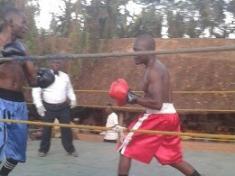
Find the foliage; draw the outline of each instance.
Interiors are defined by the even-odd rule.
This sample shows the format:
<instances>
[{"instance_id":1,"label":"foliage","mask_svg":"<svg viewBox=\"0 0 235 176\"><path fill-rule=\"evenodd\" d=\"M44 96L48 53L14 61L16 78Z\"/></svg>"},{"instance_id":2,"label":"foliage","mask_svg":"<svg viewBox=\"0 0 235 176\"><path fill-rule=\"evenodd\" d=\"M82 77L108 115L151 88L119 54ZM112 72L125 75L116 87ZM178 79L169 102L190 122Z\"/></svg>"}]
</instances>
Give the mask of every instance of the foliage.
<instances>
[{"instance_id":1,"label":"foliage","mask_svg":"<svg viewBox=\"0 0 235 176\"><path fill-rule=\"evenodd\" d=\"M39 54L38 51L38 44L37 40L38 34L38 30L36 26L35 17L40 11L39 12L39 8L38 1L32 0L28 0L28 1L25 6L25 12L27 17L28 25L29 30L26 37L26 43L30 52L35 54Z\"/></svg>"},{"instance_id":2,"label":"foliage","mask_svg":"<svg viewBox=\"0 0 235 176\"><path fill-rule=\"evenodd\" d=\"M196 38L206 36L220 38L228 38L235 30L235 0L88 0L59 0L63 2L60 14L52 14L52 19L49 31L42 29L37 29L36 25L35 18L40 12L39 5L39 0L0 0L0 11L7 5L13 5L25 10L29 23L29 32L26 38L26 43L32 53L38 53L38 48L36 39L39 37L44 38L51 36L56 36L70 38L73 51L78 52L86 51L95 52L99 52L100 39L118 38L127 37L134 37L139 33L143 31L149 32L156 37L167 37L171 38L178 37L183 37ZM127 8L130 2L139 4L143 8L139 14L133 14L131 10ZM230 21L226 20L228 15L230 15Z\"/></svg>"},{"instance_id":3,"label":"foliage","mask_svg":"<svg viewBox=\"0 0 235 176\"><path fill-rule=\"evenodd\" d=\"M162 35L162 24L163 18L162 14L156 11L155 7L150 7L143 10L140 15L137 16L134 21L131 25L130 27L129 36L134 37L140 33L144 31L150 33L155 37L161 37Z\"/></svg>"},{"instance_id":4,"label":"foliage","mask_svg":"<svg viewBox=\"0 0 235 176\"><path fill-rule=\"evenodd\" d=\"M229 36L234 30L234 25L226 22L226 17L225 13L229 12L233 13L233 19L234 21L235 5L235 0L226 1L228 0L157 0L135 0L135 2L146 6L147 7L155 7L161 13L163 17L166 17L167 23L166 27L168 31L168 37L186 37L186 36L194 38L197 37L203 37L206 35L212 37L220 38L222 37L224 38Z\"/></svg>"}]
</instances>

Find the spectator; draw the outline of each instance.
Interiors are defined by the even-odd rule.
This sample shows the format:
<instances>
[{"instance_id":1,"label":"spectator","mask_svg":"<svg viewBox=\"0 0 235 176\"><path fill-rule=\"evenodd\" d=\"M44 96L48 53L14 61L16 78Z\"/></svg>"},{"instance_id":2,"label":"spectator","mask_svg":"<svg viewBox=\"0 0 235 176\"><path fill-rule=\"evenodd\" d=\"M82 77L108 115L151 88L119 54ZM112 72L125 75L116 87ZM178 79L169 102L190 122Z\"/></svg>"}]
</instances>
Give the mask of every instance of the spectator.
<instances>
[{"instance_id":1,"label":"spectator","mask_svg":"<svg viewBox=\"0 0 235 176\"><path fill-rule=\"evenodd\" d=\"M106 122L106 126L107 128L112 127L116 125L118 125L118 115L114 112L111 104L108 104L107 108L105 110L106 113L108 114ZM104 142L113 142L115 143L117 141L118 137L118 133L113 130L106 130L108 131L104 132Z\"/></svg>"}]
</instances>

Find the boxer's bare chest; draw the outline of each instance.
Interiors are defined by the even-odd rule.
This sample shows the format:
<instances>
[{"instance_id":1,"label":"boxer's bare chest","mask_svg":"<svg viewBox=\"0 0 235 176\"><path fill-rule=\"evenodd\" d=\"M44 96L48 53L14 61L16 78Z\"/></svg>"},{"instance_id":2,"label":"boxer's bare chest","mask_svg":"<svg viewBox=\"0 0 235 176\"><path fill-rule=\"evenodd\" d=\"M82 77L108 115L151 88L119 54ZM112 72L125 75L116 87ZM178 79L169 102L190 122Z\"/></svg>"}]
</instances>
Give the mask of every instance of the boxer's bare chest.
<instances>
[{"instance_id":1,"label":"boxer's bare chest","mask_svg":"<svg viewBox=\"0 0 235 176\"><path fill-rule=\"evenodd\" d=\"M24 83L24 74L23 70L22 65L20 62L16 61L8 61L10 62L6 62L0 63L0 88L2 88L14 90L20 90L22 86ZM4 48L3 47L3 45L0 40L0 49ZM1 55L0 53L0 57L2 57Z\"/></svg>"}]
</instances>

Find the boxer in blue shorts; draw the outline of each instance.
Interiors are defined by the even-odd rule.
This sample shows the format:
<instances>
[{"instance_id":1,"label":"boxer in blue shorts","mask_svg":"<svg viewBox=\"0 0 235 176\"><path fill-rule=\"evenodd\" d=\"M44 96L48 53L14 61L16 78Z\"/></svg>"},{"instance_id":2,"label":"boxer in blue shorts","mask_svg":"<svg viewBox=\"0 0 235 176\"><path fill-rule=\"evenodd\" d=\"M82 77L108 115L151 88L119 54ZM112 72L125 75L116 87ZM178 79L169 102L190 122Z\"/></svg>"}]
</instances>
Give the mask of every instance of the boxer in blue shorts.
<instances>
[{"instance_id":1,"label":"boxer in blue shorts","mask_svg":"<svg viewBox=\"0 0 235 176\"><path fill-rule=\"evenodd\" d=\"M28 120L28 113L26 105L23 94L23 87L27 81L30 86L34 86L45 87L53 83L54 75L46 70L38 74L32 62L28 60L20 60L18 56L26 56L26 51L22 43L17 39L22 39L28 28L25 16L22 11L14 8L6 8L3 14L3 22L0 26L0 46L1 50L0 57L14 57L17 59L10 61L0 61L0 119ZM2 163L2 167L0 169L0 176L7 176L11 172L18 162L25 162L26 158L27 129L27 124L4 123L0 122L0 162Z\"/></svg>"},{"instance_id":2,"label":"boxer in blue shorts","mask_svg":"<svg viewBox=\"0 0 235 176\"><path fill-rule=\"evenodd\" d=\"M1 129L3 133L1 133L1 145L0 154L1 152L0 160L3 161L4 157L9 158L10 158L17 161L24 162L26 157L25 156L26 147L27 135L27 125L25 124L2 123L1 125ZM26 104L24 101L24 97L22 93L9 90L1 89L0 87L0 118L18 120L28 120L28 113L27 109Z\"/></svg>"}]
</instances>

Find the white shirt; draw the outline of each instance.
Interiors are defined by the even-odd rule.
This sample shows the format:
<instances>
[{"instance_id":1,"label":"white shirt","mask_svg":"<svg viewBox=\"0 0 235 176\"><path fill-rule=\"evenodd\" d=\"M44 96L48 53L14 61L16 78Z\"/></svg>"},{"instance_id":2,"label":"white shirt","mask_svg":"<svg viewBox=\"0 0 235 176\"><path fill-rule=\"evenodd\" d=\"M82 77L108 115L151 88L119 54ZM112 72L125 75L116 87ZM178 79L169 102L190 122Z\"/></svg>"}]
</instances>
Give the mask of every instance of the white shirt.
<instances>
[{"instance_id":1,"label":"white shirt","mask_svg":"<svg viewBox=\"0 0 235 176\"><path fill-rule=\"evenodd\" d=\"M114 112L112 112L112 113L108 115L106 123L106 127L108 128L109 127L113 127L114 125L118 125L118 115ZM105 133L104 139L109 140L117 140L118 138L118 133L112 130L107 130Z\"/></svg>"},{"instance_id":2,"label":"white shirt","mask_svg":"<svg viewBox=\"0 0 235 176\"><path fill-rule=\"evenodd\" d=\"M41 87L33 88L32 91L33 102L37 108L43 105L42 100L46 102L47 103L53 104L57 104L65 102L67 99L67 98L71 101L76 101L76 96L73 89L69 76L65 73L61 71L59 71L59 75L55 75L55 80L51 85L46 88L39 88Z\"/></svg>"}]
</instances>

